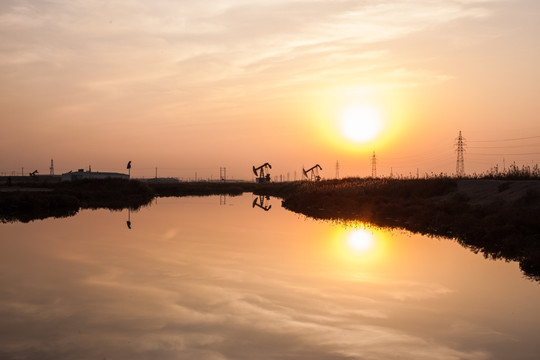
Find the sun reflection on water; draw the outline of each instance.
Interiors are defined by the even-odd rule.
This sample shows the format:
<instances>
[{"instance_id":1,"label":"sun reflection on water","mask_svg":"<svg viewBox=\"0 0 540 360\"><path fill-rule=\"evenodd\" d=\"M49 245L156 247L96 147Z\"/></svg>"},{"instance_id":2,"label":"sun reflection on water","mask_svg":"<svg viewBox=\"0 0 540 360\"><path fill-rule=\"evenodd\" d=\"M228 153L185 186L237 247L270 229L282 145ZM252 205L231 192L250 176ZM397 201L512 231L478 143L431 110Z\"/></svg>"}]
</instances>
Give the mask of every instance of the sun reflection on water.
<instances>
[{"instance_id":1,"label":"sun reflection on water","mask_svg":"<svg viewBox=\"0 0 540 360\"><path fill-rule=\"evenodd\" d=\"M349 222L336 227L334 235L335 242L334 243L335 248L341 261L356 263L360 262L364 264L369 263L383 263L386 255L387 239L384 230L369 224L361 222Z\"/></svg>"},{"instance_id":2,"label":"sun reflection on water","mask_svg":"<svg viewBox=\"0 0 540 360\"><path fill-rule=\"evenodd\" d=\"M349 246L352 250L361 252L368 251L373 247L374 243L374 239L372 233L365 229L360 229L356 230L352 230L349 234L347 238L347 242Z\"/></svg>"}]
</instances>

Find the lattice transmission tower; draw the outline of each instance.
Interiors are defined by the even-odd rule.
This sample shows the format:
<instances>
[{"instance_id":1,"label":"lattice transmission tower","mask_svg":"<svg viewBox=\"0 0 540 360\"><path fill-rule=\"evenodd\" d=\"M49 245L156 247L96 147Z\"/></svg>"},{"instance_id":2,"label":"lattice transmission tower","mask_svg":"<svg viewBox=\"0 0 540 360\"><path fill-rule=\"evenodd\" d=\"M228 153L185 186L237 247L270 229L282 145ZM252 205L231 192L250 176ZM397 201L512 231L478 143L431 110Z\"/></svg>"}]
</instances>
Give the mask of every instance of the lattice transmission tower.
<instances>
[{"instance_id":1,"label":"lattice transmission tower","mask_svg":"<svg viewBox=\"0 0 540 360\"><path fill-rule=\"evenodd\" d=\"M220 167L220 176L219 174L220 181L227 181L226 167Z\"/></svg>"},{"instance_id":2,"label":"lattice transmission tower","mask_svg":"<svg viewBox=\"0 0 540 360\"><path fill-rule=\"evenodd\" d=\"M456 172L456 176L461 177L465 176L464 163L464 158L465 146L466 146L465 142L465 138L463 138L462 133L463 132L459 131L459 135L456 139L456 143L455 144L457 153Z\"/></svg>"},{"instance_id":3,"label":"lattice transmission tower","mask_svg":"<svg viewBox=\"0 0 540 360\"><path fill-rule=\"evenodd\" d=\"M339 163L340 162L336 161L336 173L335 178L338 179L339 179L340 175L339 174Z\"/></svg>"},{"instance_id":4,"label":"lattice transmission tower","mask_svg":"<svg viewBox=\"0 0 540 360\"><path fill-rule=\"evenodd\" d=\"M373 152L372 159L372 178L376 178L376 159L375 152Z\"/></svg>"}]
</instances>

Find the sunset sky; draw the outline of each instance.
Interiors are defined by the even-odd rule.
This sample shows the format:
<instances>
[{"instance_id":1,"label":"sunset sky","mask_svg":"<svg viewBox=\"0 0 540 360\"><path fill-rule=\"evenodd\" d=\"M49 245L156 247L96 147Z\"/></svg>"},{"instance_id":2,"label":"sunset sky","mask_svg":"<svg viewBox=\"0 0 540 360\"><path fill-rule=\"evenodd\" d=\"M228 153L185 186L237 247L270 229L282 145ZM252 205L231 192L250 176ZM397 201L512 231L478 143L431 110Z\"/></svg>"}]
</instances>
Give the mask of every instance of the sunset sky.
<instances>
[{"instance_id":1,"label":"sunset sky","mask_svg":"<svg viewBox=\"0 0 540 360\"><path fill-rule=\"evenodd\" d=\"M407 0L401 1L221 0L202 2L179 0L124 0L110 1L35 0L0 1L0 172L7 174L34 171L49 174L50 159L54 159L56 174L90 166L95 171L124 171L128 160L132 160L132 177L153 177L157 166L159 176L218 178L220 167L226 167L229 178L252 179L251 166L269 162L273 167L272 176L300 176L300 168L320 163L323 177L332 178L339 160L341 176L371 175L371 154L376 151L378 175L424 173L455 172L456 158L454 143L460 129L467 140L465 173L485 171L499 163L500 168L515 161L518 165L540 164L540 0ZM368 109L377 113L379 130L373 138L356 140L343 129L344 115L352 109Z\"/></svg>"}]
</instances>

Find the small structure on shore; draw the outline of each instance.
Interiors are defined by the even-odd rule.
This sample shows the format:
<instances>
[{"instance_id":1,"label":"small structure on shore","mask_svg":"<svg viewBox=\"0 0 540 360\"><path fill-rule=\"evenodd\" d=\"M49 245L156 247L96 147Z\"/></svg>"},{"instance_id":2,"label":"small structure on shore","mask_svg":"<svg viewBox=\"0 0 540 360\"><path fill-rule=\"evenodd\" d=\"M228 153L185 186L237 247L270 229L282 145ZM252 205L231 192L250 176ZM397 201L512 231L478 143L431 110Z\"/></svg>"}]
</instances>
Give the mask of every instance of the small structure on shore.
<instances>
[{"instance_id":1,"label":"small structure on shore","mask_svg":"<svg viewBox=\"0 0 540 360\"><path fill-rule=\"evenodd\" d=\"M71 171L67 173L62 174L61 179L63 181L71 181L91 179L122 179L129 180L129 175L120 173L108 172L100 172L84 171L84 169L80 169L75 172Z\"/></svg>"},{"instance_id":2,"label":"small structure on shore","mask_svg":"<svg viewBox=\"0 0 540 360\"><path fill-rule=\"evenodd\" d=\"M130 176L131 162L130 160L127 164L126 170L127 168L128 170L128 176L130 179Z\"/></svg>"}]
</instances>

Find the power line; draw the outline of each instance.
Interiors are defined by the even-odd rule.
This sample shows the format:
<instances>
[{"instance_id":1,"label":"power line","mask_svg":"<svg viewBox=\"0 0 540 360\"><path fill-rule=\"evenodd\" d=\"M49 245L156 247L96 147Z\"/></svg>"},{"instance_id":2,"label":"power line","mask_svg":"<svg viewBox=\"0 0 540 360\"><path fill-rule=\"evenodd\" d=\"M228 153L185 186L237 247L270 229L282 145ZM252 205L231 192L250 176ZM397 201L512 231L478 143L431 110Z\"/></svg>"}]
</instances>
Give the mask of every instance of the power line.
<instances>
[{"instance_id":1,"label":"power line","mask_svg":"<svg viewBox=\"0 0 540 360\"><path fill-rule=\"evenodd\" d=\"M490 156L525 156L536 155L540 155L540 152L536 152L538 153L491 153L487 154L479 153L468 153L471 155Z\"/></svg>"},{"instance_id":2,"label":"power line","mask_svg":"<svg viewBox=\"0 0 540 360\"><path fill-rule=\"evenodd\" d=\"M445 155L449 155L452 151L447 149L436 153L432 153L430 152L429 154L423 153L414 154L401 156L394 157L390 156L390 157L385 156L385 160L397 161L406 159L410 159L415 160L419 158L433 158L439 156Z\"/></svg>"},{"instance_id":3,"label":"power line","mask_svg":"<svg viewBox=\"0 0 540 360\"><path fill-rule=\"evenodd\" d=\"M375 178L376 178L376 159L375 152L373 152L372 159L372 177Z\"/></svg>"},{"instance_id":4,"label":"power line","mask_svg":"<svg viewBox=\"0 0 540 360\"><path fill-rule=\"evenodd\" d=\"M515 148L525 148L533 146L537 146L540 145L540 144L531 144L527 145L520 145L502 146L472 146L467 148L478 149L496 149Z\"/></svg>"},{"instance_id":5,"label":"power line","mask_svg":"<svg viewBox=\"0 0 540 360\"><path fill-rule=\"evenodd\" d=\"M472 141L472 140L469 142L498 142L511 141L524 140L540 138L540 134L539 136L535 136L518 138L505 139L493 140L476 140Z\"/></svg>"}]
</instances>

